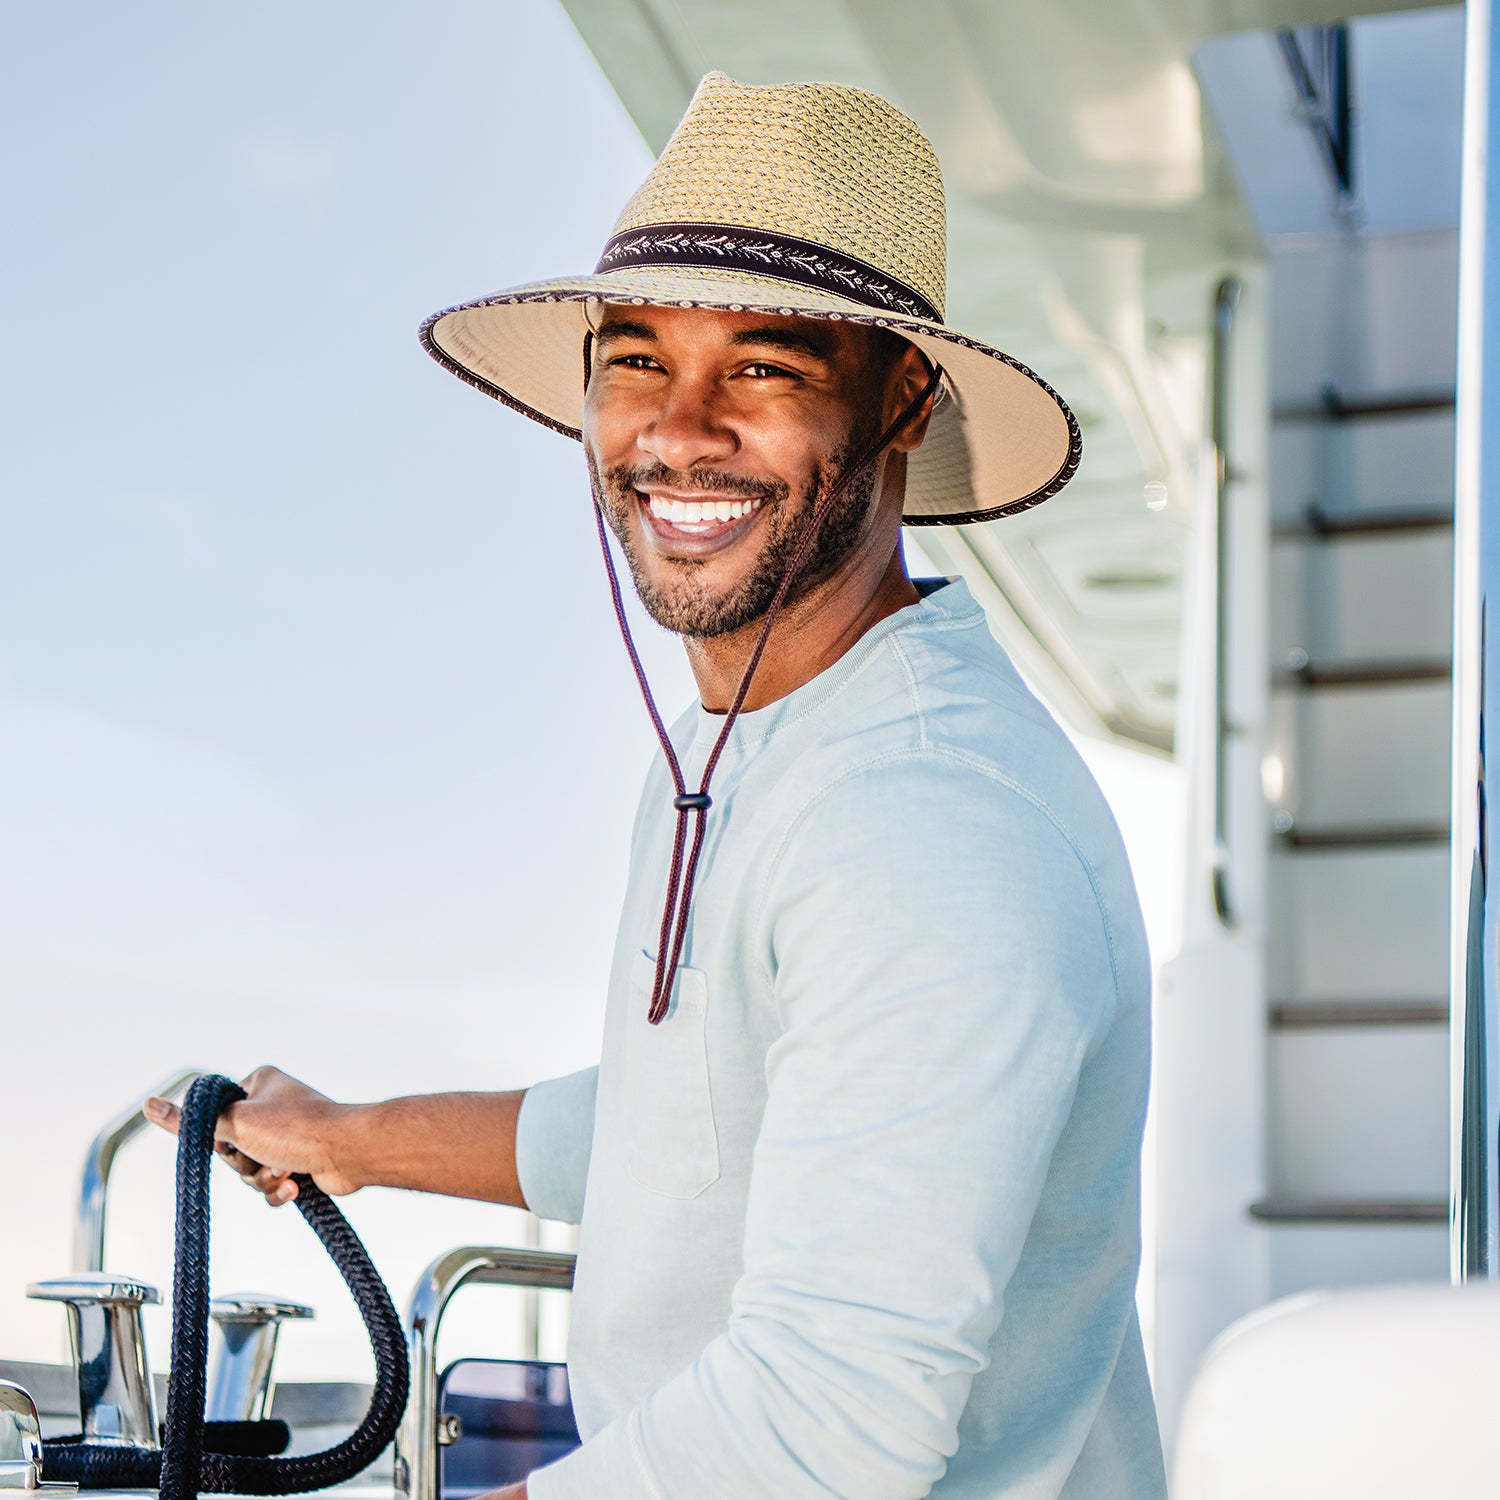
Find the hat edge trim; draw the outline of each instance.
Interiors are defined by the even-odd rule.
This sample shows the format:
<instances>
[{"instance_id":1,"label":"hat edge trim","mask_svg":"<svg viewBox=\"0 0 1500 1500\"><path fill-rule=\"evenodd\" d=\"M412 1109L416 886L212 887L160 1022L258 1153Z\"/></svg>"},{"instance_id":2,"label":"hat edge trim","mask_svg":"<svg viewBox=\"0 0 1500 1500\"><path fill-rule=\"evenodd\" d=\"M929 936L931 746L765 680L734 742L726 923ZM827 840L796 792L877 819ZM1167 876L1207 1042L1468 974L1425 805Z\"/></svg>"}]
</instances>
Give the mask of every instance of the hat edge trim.
<instances>
[{"instance_id":1,"label":"hat edge trim","mask_svg":"<svg viewBox=\"0 0 1500 1500\"><path fill-rule=\"evenodd\" d=\"M940 323L889 314L851 300L847 310L789 308L788 315L850 322L934 337L984 355L1033 382L1052 402L1065 421L1068 436L1064 460L1048 482L1025 495L1000 505L971 511L925 515L902 514L901 523L910 527L985 523L1030 509L1057 494L1070 482L1081 464L1083 445L1080 427L1070 406L1049 383L1018 358ZM472 387L547 428L581 442L582 430L548 415L454 360L435 340L436 326L449 316L491 307L543 303L572 303L609 300L602 289L564 288L547 281L468 301L430 314L418 328L421 345L440 365ZM701 308L725 312L738 304L730 300L633 296L625 300L634 305ZM600 279L595 275L575 278L581 282Z\"/></svg>"},{"instance_id":2,"label":"hat edge trim","mask_svg":"<svg viewBox=\"0 0 1500 1500\"><path fill-rule=\"evenodd\" d=\"M489 396L508 408L559 434L581 442L582 431L549 415L530 405L456 360L437 343L434 332L437 323L451 314L491 303L475 303L449 309L433 315L421 324L418 331L419 341L424 351L444 369L483 394Z\"/></svg>"}]
</instances>

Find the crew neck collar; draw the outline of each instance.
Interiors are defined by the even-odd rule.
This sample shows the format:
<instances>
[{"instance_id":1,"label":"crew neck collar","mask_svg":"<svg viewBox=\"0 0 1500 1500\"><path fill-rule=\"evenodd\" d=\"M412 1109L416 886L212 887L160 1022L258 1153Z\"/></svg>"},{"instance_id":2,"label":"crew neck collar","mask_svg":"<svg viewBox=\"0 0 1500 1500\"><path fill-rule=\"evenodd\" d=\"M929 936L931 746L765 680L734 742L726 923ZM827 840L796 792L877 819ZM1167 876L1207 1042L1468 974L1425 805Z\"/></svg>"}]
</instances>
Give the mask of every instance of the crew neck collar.
<instances>
[{"instance_id":1,"label":"crew neck collar","mask_svg":"<svg viewBox=\"0 0 1500 1500\"><path fill-rule=\"evenodd\" d=\"M782 697L756 710L742 710L735 720L725 750L743 750L767 740L783 728L814 711L858 674L890 636L917 625L946 620L954 624L969 624L971 615L982 622L983 614L962 578L913 580L922 596L876 623L844 655L812 679ZM725 714L707 711L698 700L691 711L697 717L692 747L706 752L722 730Z\"/></svg>"}]
</instances>

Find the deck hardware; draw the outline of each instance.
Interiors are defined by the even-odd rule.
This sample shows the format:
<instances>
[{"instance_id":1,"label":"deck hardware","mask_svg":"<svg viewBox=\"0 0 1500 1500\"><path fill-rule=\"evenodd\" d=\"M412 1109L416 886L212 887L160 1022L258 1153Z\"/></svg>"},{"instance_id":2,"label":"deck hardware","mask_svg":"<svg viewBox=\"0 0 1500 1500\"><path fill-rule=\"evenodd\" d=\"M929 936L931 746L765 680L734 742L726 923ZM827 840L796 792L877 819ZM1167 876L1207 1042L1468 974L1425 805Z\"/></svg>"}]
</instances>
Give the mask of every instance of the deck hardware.
<instances>
[{"instance_id":1,"label":"deck hardware","mask_svg":"<svg viewBox=\"0 0 1500 1500\"><path fill-rule=\"evenodd\" d=\"M10 1382L0 1381L0 1490L36 1491L41 1485L42 1451L38 1414L29 1394L21 1387Z\"/></svg>"},{"instance_id":2,"label":"deck hardware","mask_svg":"<svg viewBox=\"0 0 1500 1500\"><path fill-rule=\"evenodd\" d=\"M157 1419L145 1348L141 1308L161 1302L157 1288L134 1280L97 1271L28 1285L28 1298L61 1302L67 1306L70 1337L79 1386L79 1405L84 1441L156 1449L159 1445Z\"/></svg>"},{"instance_id":3,"label":"deck hardware","mask_svg":"<svg viewBox=\"0 0 1500 1500\"><path fill-rule=\"evenodd\" d=\"M272 1394L272 1370L280 1326L284 1321L312 1319L315 1315L312 1307L278 1298L246 1294L214 1297L209 1312L219 1335L216 1358L208 1380L207 1418L211 1421L259 1421L269 1417Z\"/></svg>"}]
</instances>

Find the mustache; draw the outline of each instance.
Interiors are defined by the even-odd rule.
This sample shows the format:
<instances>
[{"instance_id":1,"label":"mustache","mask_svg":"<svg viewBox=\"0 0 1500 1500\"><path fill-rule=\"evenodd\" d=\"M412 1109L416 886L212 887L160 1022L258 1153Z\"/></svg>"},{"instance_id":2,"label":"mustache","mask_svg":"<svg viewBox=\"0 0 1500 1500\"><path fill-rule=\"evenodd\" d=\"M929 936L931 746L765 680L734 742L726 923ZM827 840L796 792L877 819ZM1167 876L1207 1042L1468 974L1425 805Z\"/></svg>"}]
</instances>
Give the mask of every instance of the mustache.
<instances>
[{"instance_id":1,"label":"mustache","mask_svg":"<svg viewBox=\"0 0 1500 1500\"><path fill-rule=\"evenodd\" d=\"M659 462L634 466L620 465L606 471L606 481L618 493L628 489L645 489L651 487L691 489L742 500L778 501L788 497L790 487L783 481L759 480L751 477L730 474L712 468L698 467L677 471Z\"/></svg>"}]
</instances>

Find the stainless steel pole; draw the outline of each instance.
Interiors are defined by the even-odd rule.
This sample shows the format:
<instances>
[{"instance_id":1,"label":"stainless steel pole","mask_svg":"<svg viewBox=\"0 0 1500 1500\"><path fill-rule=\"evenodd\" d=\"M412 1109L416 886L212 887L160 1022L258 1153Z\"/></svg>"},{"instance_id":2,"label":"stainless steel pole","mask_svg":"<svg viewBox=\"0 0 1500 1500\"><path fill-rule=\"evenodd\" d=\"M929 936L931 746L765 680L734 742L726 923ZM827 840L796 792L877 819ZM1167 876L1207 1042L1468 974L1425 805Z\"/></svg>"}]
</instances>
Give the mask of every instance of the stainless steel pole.
<instances>
[{"instance_id":1,"label":"stainless steel pole","mask_svg":"<svg viewBox=\"0 0 1500 1500\"><path fill-rule=\"evenodd\" d=\"M76 1271L99 1272L105 1269L105 1235L109 1177L116 1156L123 1145L150 1126L137 1103L106 1124L91 1144L81 1176L74 1234L73 1266ZM155 1091L158 1096L180 1101L199 1073L195 1071L183 1071L159 1085Z\"/></svg>"},{"instance_id":2,"label":"stainless steel pole","mask_svg":"<svg viewBox=\"0 0 1500 1500\"><path fill-rule=\"evenodd\" d=\"M1452 1045L1451 1258L1453 1280L1494 1279L1500 1271L1497 1241L1497 1110L1500 1106L1500 1075L1497 1071L1500 893L1488 886L1489 818L1485 769L1486 704L1500 704L1500 648L1489 650L1489 624L1500 626L1500 447L1487 442L1492 433L1500 444L1500 267L1487 255L1488 224L1500 224L1500 185L1486 170L1491 158L1500 166L1500 91L1491 92L1497 38L1492 28L1492 0L1469 0L1467 10L1460 257L1455 526L1455 595L1453 729L1451 1040Z\"/></svg>"},{"instance_id":3,"label":"stainless steel pole","mask_svg":"<svg viewBox=\"0 0 1500 1500\"><path fill-rule=\"evenodd\" d=\"M1231 276L1220 281L1215 293L1211 362L1211 437L1215 458L1215 688L1214 855L1211 886L1214 907L1221 925L1229 930L1237 927L1238 915L1234 897L1234 867L1229 825L1229 741L1236 731L1230 715L1230 612L1229 591L1231 518L1229 513L1230 497L1236 476L1229 449L1229 379L1231 338L1243 288L1238 278Z\"/></svg>"}]
</instances>

